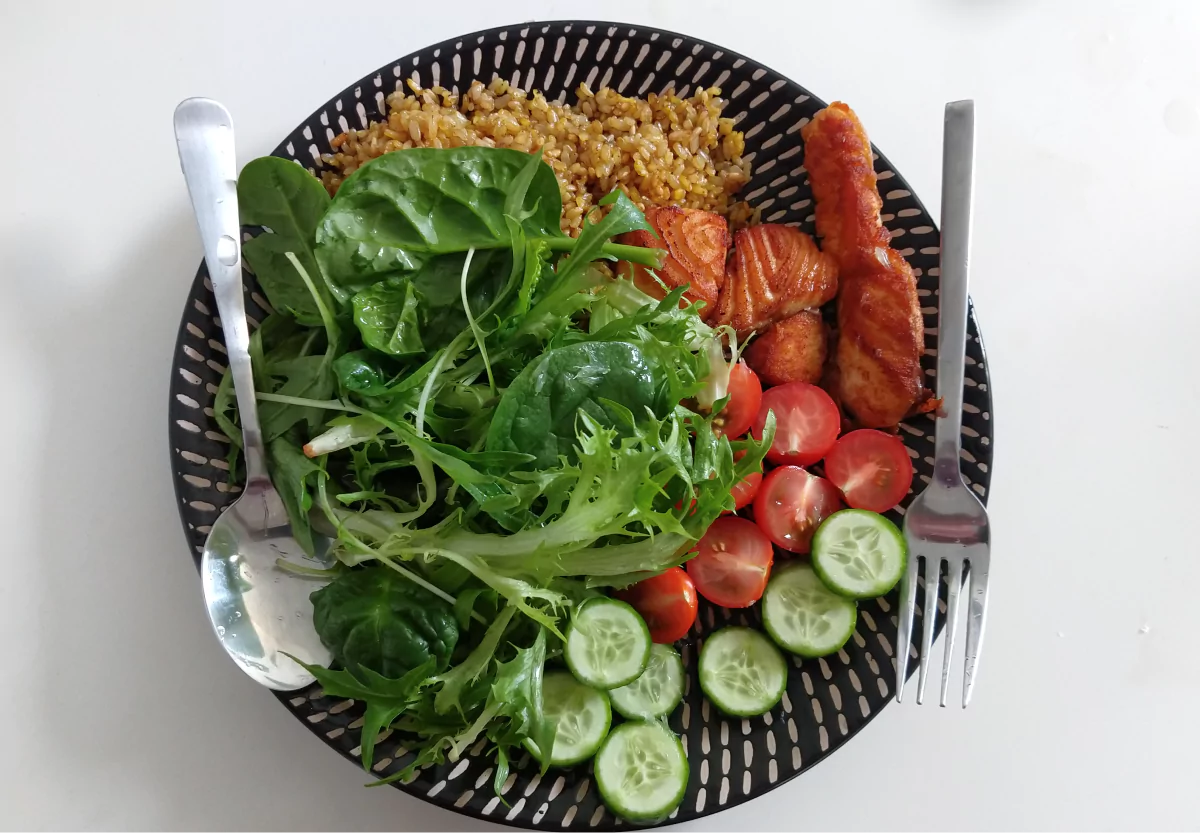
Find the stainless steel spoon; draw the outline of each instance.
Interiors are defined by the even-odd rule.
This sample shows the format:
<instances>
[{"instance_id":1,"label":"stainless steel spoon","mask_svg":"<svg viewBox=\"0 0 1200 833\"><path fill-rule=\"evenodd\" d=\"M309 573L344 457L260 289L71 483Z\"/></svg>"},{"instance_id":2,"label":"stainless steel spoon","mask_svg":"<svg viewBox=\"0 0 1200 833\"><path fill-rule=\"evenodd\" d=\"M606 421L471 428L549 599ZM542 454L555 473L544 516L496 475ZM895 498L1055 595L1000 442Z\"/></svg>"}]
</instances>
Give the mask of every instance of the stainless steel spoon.
<instances>
[{"instance_id":1,"label":"stainless steel spoon","mask_svg":"<svg viewBox=\"0 0 1200 833\"><path fill-rule=\"evenodd\" d=\"M284 652L312 664L328 665L331 657L315 632L309 595L322 584L279 568L279 559L315 566L295 540L281 499L267 475L265 446L258 418L243 295L233 124L229 113L220 103L204 98L188 98L178 106L173 117L179 155L203 243L206 261L220 317L242 425L246 478L243 494L214 522L202 555L201 570L204 598L215 633L232 659L257 682L276 690L294 690L310 684L314 678Z\"/></svg>"}]
</instances>

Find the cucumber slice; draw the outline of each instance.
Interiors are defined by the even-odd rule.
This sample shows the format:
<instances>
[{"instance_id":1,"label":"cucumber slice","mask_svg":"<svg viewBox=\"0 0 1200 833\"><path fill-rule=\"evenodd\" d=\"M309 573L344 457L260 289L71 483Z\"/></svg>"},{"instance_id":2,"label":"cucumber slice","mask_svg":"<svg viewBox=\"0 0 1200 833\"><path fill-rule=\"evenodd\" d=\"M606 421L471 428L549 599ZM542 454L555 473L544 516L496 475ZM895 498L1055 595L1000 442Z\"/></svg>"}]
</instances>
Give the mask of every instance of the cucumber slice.
<instances>
[{"instance_id":1,"label":"cucumber slice","mask_svg":"<svg viewBox=\"0 0 1200 833\"><path fill-rule=\"evenodd\" d=\"M564 654L568 667L579 681L598 689L611 689L626 685L637 679L646 668L650 656L651 639L645 622L632 606L618 600L602 597L587 601L577 609L567 630Z\"/></svg>"},{"instance_id":2,"label":"cucumber slice","mask_svg":"<svg viewBox=\"0 0 1200 833\"><path fill-rule=\"evenodd\" d=\"M881 515L866 510L848 509L831 514L821 525L814 536L811 555L813 568L829 589L847 598L866 599L885 595L897 584L906 569L907 549L903 536L893 523Z\"/></svg>"},{"instance_id":3,"label":"cucumber slice","mask_svg":"<svg viewBox=\"0 0 1200 833\"><path fill-rule=\"evenodd\" d=\"M681 802L687 787L689 766L679 739L663 723L635 721L622 724L612 731L596 756L594 766L596 783L603 801L613 813L629 821L646 822L658 821L669 815Z\"/></svg>"},{"instance_id":4,"label":"cucumber slice","mask_svg":"<svg viewBox=\"0 0 1200 833\"><path fill-rule=\"evenodd\" d=\"M632 720L648 720L669 715L682 700L684 681L684 670L680 655L668 645L653 644L647 668L633 683L609 691L612 705L623 717Z\"/></svg>"},{"instance_id":5,"label":"cucumber slice","mask_svg":"<svg viewBox=\"0 0 1200 833\"><path fill-rule=\"evenodd\" d=\"M607 736L611 723L611 711L608 694L578 682L571 673L564 671L545 673L543 680L544 717L555 726L555 736L549 765L557 767L570 766L586 760L593 755ZM525 745L539 763L543 761L541 751L532 739L527 739Z\"/></svg>"},{"instance_id":6,"label":"cucumber slice","mask_svg":"<svg viewBox=\"0 0 1200 833\"><path fill-rule=\"evenodd\" d=\"M834 653L848 641L855 628L856 618L856 603L829 590L809 565L795 564L778 571L771 579L763 597L762 612L764 627L777 644L787 650L804 657L816 658Z\"/></svg>"},{"instance_id":7,"label":"cucumber slice","mask_svg":"<svg viewBox=\"0 0 1200 833\"><path fill-rule=\"evenodd\" d=\"M705 640L699 656L699 683L705 695L723 712L731 716L748 717L760 715L770 710L780 699L787 683L787 669L785 659L776 646L760 632L746 627L726 627L714 633Z\"/></svg>"}]
</instances>

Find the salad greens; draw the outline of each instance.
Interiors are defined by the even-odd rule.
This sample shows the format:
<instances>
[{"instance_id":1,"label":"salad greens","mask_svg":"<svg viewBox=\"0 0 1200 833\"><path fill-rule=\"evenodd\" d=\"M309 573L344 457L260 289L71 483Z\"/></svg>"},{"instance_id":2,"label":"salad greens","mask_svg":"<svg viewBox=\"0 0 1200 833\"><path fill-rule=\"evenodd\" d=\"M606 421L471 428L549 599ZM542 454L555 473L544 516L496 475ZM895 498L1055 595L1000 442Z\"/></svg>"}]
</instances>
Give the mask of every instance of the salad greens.
<instances>
[{"instance_id":1,"label":"salad greens","mask_svg":"<svg viewBox=\"0 0 1200 833\"><path fill-rule=\"evenodd\" d=\"M266 157L248 164L238 185L244 223L260 232L245 245L246 258L274 309L250 340L271 473L300 543L311 552L318 534L330 536L339 564L312 595L315 627L336 660L333 668L309 668L329 695L363 700L362 762L369 771L379 734L400 731L416 759L390 781L431 763L454 759L484 738L496 757L496 786L504 783L513 752L530 741L550 762L555 733L543 704L542 669L560 656L570 611L605 587L622 587L681 563L715 517L733 508L732 486L760 467L773 432L772 420L762 440L730 440L713 430L713 414L724 404L733 334L705 326L695 305L681 305L682 287L657 302L602 265L616 258L658 268L661 251L614 243L626 231L651 230L640 210L620 191L606 197L575 239L560 232L561 199L554 173L538 156L496 148L406 149L370 161L348 178L332 201L311 174L289 161ZM239 436L232 385L226 377L216 394L215 418L232 439Z\"/></svg>"}]
</instances>

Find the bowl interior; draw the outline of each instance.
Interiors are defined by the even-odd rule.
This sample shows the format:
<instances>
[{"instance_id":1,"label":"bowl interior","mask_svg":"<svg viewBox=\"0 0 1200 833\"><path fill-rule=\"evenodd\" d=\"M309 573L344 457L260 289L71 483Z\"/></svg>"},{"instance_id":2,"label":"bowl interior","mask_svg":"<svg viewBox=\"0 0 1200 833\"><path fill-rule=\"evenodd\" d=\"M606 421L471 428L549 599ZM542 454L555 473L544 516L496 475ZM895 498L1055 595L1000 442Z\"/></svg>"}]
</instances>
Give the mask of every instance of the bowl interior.
<instances>
[{"instance_id":1,"label":"bowl interior","mask_svg":"<svg viewBox=\"0 0 1200 833\"><path fill-rule=\"evenodd\" d=\"M763 221L791 224L813 234L812 198L805 173L800 128L825 104L790 80L734 52L678 34L624 24L579 21L517 24L448 40L407 55L352 84L303 121L275 150L275 155L295 159L315 170L334 136L347 129L360 128L385 111L384 97L411 78L421 85L463 89L474 79L503 78L524 89L541 89L551 98L571 101L579 82L595 89L608 85L629 96L672 88L685 97L698 87L719 86L744 136L754 175L741 194L762 212ZM797 775L845 743L892 699L895 673L896 595L859 604L858 628L843 651L818 661L792 658L787 690L780 704L767 715L749 720L724 718L702 695L695 679L695 660L703 634L729 623L760 625L758 607L735 612L702 603L698 623L680 649L688 674L683 703L669 720L687 750L691 773L686 797L670 820L693 819L748 800ZM187 540L196 559L214 518L237 494L228 481L228 442L212 418L212 403L225 363L221 329L203 263L193 282L182 316L171 383L170 430L175 485ZM563 829L606 829L621 824L603 807L586 766L540 775L528 760L519 761L502 784L503 801L492 791L493 765L481 740L460 760L432 767L399 788L449 809L514 825ZM938 234L935 223L883 155L876 160L885 224L917 275L926 329L925 373L933 378L937 328ZM967 483L986 501L991 468L991 400L983 348L972 312L968 330L962 466ZM279 697L303 724L344 755L357 761L360 705L325 697L317 686ZM923 416L901 424L901 435L914 459L916 491L929 482L932 468L932 418ZM412 759L398 734L380 742L370 780L396 772ZM255 327L270 309L247 272L247 313ZM926 607L922 592L918 599L918 617ZM890 515L901 524L903 507Z\"/></svg>"}]
</instances>

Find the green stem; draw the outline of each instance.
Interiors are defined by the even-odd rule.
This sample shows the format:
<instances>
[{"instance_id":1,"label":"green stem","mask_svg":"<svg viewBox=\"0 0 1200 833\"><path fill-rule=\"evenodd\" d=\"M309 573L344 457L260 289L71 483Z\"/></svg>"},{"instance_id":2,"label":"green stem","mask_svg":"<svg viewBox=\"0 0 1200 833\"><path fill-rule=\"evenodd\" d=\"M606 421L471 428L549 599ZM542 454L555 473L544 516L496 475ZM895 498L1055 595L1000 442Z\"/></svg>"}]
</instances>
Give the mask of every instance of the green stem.
<instances>
[{"instance_id":1,"label":"green stem","mask_svg":"<svg viewBox=\"0 0 1200 833\"><path fill-rule=\"evenodd\" d=\"M605 257L632 262L654 269L661 268L665 259L665 250L607 242L601 247L601 252ZM568 252L572 251L577 241L576 238L562 237L545 238L546 247L551 251Z\"/></svg>"},{"instance_id":2,"label":"green stem","mask_svg":"<svg viewBox=\"0 0 1200 833\"><path fill-rule=\"evenodd\" d=\"M457 602L456 598L409 570L395 563L387 557L377 554L375 558L379 562L442 599L453 606ZM473 611L472 618L482 624L489 624L485 618L477 612Z\"/></svg>"},{"instance_id":3,"label":"green stem","mask_svg":"<svg viewBox=\"0 0 1200 833\"><path fill-rule=\"evenodd\" d=\"M352 413L365 413L361 409L338 400L318 400L264 392L256 392L257 400L307 407L336 410Z\"/></svg>"}]
</instances>

